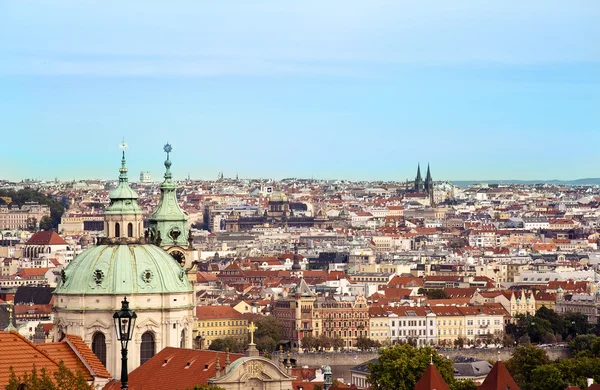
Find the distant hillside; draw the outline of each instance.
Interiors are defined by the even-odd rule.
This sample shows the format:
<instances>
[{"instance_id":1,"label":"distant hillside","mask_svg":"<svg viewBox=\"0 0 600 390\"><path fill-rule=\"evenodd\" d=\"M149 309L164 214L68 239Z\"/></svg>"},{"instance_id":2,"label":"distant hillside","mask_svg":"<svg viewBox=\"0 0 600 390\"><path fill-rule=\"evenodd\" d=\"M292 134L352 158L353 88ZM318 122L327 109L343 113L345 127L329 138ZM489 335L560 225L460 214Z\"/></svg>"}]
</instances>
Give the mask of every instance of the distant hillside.
<instances>
[{"instance_id":1,"label":"distant hillside","mask_svg":"<svg viewBox=\"0 0 600 390\"><path fill-rule=\"evenodd\" d=\"M484 183L489 184L521 184L525 185L542 184L567 185L577 186L578 185L600 185L600 178L582 178L584 179L568 180L488 180L466 181L451 181L451 183L459 187L464 188L471 186L471 185Z\"/></svg>"}]
</instances>

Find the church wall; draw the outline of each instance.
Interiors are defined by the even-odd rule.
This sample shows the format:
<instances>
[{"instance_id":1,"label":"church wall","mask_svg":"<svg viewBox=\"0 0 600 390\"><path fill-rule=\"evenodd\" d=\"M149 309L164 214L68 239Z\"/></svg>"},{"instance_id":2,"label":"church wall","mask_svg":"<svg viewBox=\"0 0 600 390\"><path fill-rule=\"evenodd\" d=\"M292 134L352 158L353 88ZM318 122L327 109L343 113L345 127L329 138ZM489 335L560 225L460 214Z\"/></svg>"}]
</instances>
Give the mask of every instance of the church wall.
<instances>
[{"instance_id":1,"label":"church wall","mask_svg":"<svg viewBox=\"0 0 600 390\"><path fill-rule=\"evenodd\" d=\"M141 339L143 333L149 331L154 335L155 343L155 354L167 346L174 347L181 347L181 330L185 330L184 348L192 348L192 340L194 323L193 300L193 293L179 293L177 294L147 294L129 295L130 307L137 315L136 327L129 345L128 362L128 368L130 372L139 366ZM120 309L123 297L114 295L87 295L83 296L55 295L55 340L59 340L60 332L78 335L83 338L87 345L91 348L94 335L98 331L105 335L107 351L106 368L116 378L120 377L121 358L120 351L120 343L116 338L116 330L114 325L113 314Z\"/></svg>"}]
</instances>

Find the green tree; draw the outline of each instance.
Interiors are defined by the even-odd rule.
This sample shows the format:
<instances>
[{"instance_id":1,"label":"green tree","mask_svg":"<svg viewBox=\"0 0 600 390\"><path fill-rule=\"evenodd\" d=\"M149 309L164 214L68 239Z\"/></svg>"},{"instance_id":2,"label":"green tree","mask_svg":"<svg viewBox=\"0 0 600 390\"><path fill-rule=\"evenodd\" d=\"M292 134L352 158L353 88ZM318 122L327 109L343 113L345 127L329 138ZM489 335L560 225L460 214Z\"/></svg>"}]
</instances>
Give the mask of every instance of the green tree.
<instances>
[{"instance_id":1,"label":"green tree","mask_svg":"<svg viewBox=\"0 0 600 390\"><path fill-rule=\"evenodd\" d=\"M254 322L257 329L254 336L256 340L260 339L266 336L270 337L274 341L277 346L281 339L280 330L282 326L281 322L274 316L269 315L260 317Z\"/></svg>"},{"instance_id":2,"label":"green tree","mask_svg":"<svg viewBox=\"0 0 600 390\"><path fill-rule=\"evenodd\" d=\"M524 390L561 390L567 387L567 385L577 386L583 389L587 387L586 382L587 378L592 378L595 382L600 380L600 358L578 357L579 358L561 359L554 362L537 367L531 374L531 382L521 388Z\"/></svg>"},{"instance_id":3,"label":"green tree","mask_svg":"<svg viewBox=\"0 0 600 390\"><path fill-rule=\"evenodd\" d=\"M82 372L78 371L74 373L66 367L66 365L60 360L58 370L54 374L54 379L58 389L93 389L92 385L88 385L87 381Z\"/></svg>"},{"instance_id":4,"label":"green tree","mask_svg":"<svg viewBox=\"0 0 600 390\"><path fill-rule=\"evenodd\" d=\"M49 231L47 230L52 230L53 226L52 220L51 218L47 216L43 216L40 222L39 226L40 230Z\"/></svg>"},{"instance_id":5,"label":"green tree","mask_svg":"<svg viewBox=\"0 0 600 390\"><path fill-rule=\"evenodd\" d=\"M270 337L272 336L265 336L258 338L256 341L256 348L261 351L268 352L273 352L277 347L277 342Z\"/></svg>"},{"instance_id":6,"label":"green tree","mask_svg":"<svg viewBox=\"0 0 600 390\"><path fill-rule=\"evenodd\" d=\"M579 335L569 342L569 346L571 347L573 355L576 357L585 356L594 356L593 346L596 352L600 352L597 348L600 348L600 338L595 335L591 334L589 335Z\"/></svg>"},{"instance_id":7,"label":"green tree","mask_svg":"<svg viewBox=\"0 0 600 390\"><path fill-rule=\"evenodd\" d=\"M338 336L337 336L332 339L332 348L333 346L334 350L338 350L343 348L345 343L343 339Z\"/></svg>"},{"instance_id":8,"label":"green tree","mask_svg":"<svg viewBox=\"0 0 600 390\"><path fill-rule=\"evenodd\" d=\"M402 345L398 344L391 347L380 350L379 358L377 364L368 363L370 373L369 380L375 390L413 390L416 384L430 363L431 358L445 381L449 384L454 384L453 374L454 370L452 361L438 354L436 350L430 347L415 348L407 344Z\"/></svg>"},{"instance_id":9,"label":"green tree","mask_svg":"<svg viewBox=\"0 0 600 390\"><path fill-rule=\"evenodd\" d=\"M31 217L27 219L27 224L26 229L29 231L33 231L36 229L37 221L38 223L37 218L33 217Z\"/></svg>"},{"instance_id":10,"label":"green tree","mask_svg":"<svg viewBox=\"0 0 600 390\"><path fill-rule=\"evenodd\" d=\"M417 292L425 296L429 299L449 299L450 297L444 290L440 289L428 289L420 288Z\"/></svg>"},{"instance_id":11,"label":"green tree","mask_svg":"<svg viewBox=\"0 0 600 390\"><path fill-rule=\"evenodd\" d=\"M511 357L506 363L506 367L522 390L527 390L529 389L528 385L532 383L532 372L537 368L546 364L550 363L550 359L545 351L532 345L526 344L528 345L520 345L516 348Z\"/></svg>"},{"instance_id":12,"label":"green tree","mask_svg":"<svg viewBox=\"0 0 600 390\"><path fill-rule=\"evenodd\" d=\"M208 348L211 350L224 352L228 350L233 353L240 353L244 352L247 348L247 343L243 342L236 338L232 337L228 337L224 338L218 338L213 340Z\"/></svg>"},{"instance_id":13,"label":"green tree","mask_svg":"<svg viewBox=\"0 0 600 390\"><path fill-rule=\"evenodd\" d=\"M587 316L585 314L576 312L567 312L563 314L563 319L566 326L566 334L563 334L563 338L566 339L569 335L573 338L579 335L583 335L588 334L593 330L593 326L589 324Z\"/></svg>"},{"instance_id":14,"label":"green tree","mask_svg":"<svg viewBox=\"0 0 600 390\"><path fill-rule=\"evenodd\" d=\"M459 348L463 348L465 343L465 339L461 336L460 336L454 340L454 345Z\"/></svg>"},{"instance_id":15,"label":"green tree","mask_svg":"<svg viewBox=\"0 0 600 390\"><path fill-rule=\"evenodd\" d=\"M356 347L357 348L363 350L367 350L373 348L377 348L381 346L381 344L377 341L371 339L367 337L361 336L357 338Z\"/></svg>"},{"instance_id":16,"label":"green tree","mask_svg":"<svg viewBox=\"0 0 600 390\"><path fill-rule=\"evenodd\" d=\"M564 390L569 384L564 381L563 374L556 365L549 364L536 367L531 374L532 383L528 384L527 385L530 390Z\"/></svg>"},{"instance_id":17,"label":"green tree","mask_svg":"<svg viewBox=\"0 0 600 390\"><path fill-rule=\"evenodd\" d=\"M74 373L65 365L63 361L60 361L57 371L53 374L53 378L49 375L45 369L40 370L39 374L35 365L30 373L25 372L22 377L18 377L14 371L13 366L9 367L9 381L5 389L8 390L18 390L25 384L28 390L93 390L93 386L88 383L80 370Z\"/></svg>"},{"instance_id":18,"label":"green tree","mask_svg":"<svg viewBox=\"0 0 600 390\"><path fill-rule=\"evenodd\" d=\"M316 348L317 348L317 340L314 336L310 335L306 335L308 336L304 336L302 340L302 348L305 348L310 350Z\"/></svg>"},{"instance_id":19,"label":"green tree","mask_svg":"<svg viewBox=\"0 0 600 390\"><path fill-rule=\"evenodd\" d=\"M329 337L324 334L322 334L318 337L317 342L317 348L320 348L326 350L331 348L332 346L333 340Z\"/></svg>"},{"instance_id":20,"label":"green tree","mask_svg":"<svg viewBox=\"0 0 600 390\"><path fill-rule=\"evenodd\" d=\"M226 390L223 388L218 386L212 385L197 385L193 388L189 389L190 390Z\"/></svg>"},{"instance_id":21,"label":"green tree","mask_svg":"<svg viewBox=\"0 0 600 390\"><path fill-rule=\"evenodd\" d=\"M471 380L467 380L463 381L456 381L452 384L450 386L451 390L477 390L477 385Z\"/></svg>"}]
</instances>

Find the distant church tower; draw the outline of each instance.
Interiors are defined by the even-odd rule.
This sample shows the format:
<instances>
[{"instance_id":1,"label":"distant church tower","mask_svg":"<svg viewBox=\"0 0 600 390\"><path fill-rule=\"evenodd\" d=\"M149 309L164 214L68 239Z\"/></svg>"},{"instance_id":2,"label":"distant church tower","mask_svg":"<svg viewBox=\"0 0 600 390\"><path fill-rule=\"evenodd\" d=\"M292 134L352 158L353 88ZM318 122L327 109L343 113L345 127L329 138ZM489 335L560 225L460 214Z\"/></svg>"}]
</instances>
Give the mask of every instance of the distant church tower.
<instances>
[{"instance_id":1,"label":"distant church tower","mask_svg":"<svg viewBox=\"0 0 600 390\"><path fill-rule=\"evenodd\" d=\"M166 169L164 176L164 180L160 187L161 193L161 197L156 209L148 218L150 233L150 238L153 244L161 247L171 255L181 266L186 268L186 270L191 271L196 260L197 262L197 252L193 249L187 215L182 211L178 204L176 193L177 187L172 179L170 155L172 149L171 145L167 143L164 147L167 157L164 163ZM195 273L193 277L195 282Z\"/></svg>"},{"instance_id":2,"label":"distant church tower","mask_svg":"<svg viewBox=\"0 0 600 390\"><path fill-rule=\"evenodd\" d=\"M424 189L424 183L421 174L420 169L420 165L419 163L417 171L417 175L415 179L414 186L414 191L418 193L422 193Z\"/></svg>"},{"instance_id":3,"label":"distant church tower","mask_svg":"<svg viewBox=\"0 0 600 390\"><path fill-rule=\"evenodd\" d=\"M429 197L431 207L435 207L434 198L434 186L429 164L428 164L427 168L426 177L424 181L421 176L420 167L419 163L417 170L417 175L415 179L414 186L414 192L418 193L425 194Z\"/></svg>"},{"instance_id":4,"label":"distant church tower","mask_svg":"<svg viewBox=\"0 0 600 390\"><path fill-rule=\"evenodd\" d=\"M424 186L425 190L429 197L431 207L434 207L434 188L432 176L431 176L429 164L428 164L425 182Z\"/></svg>"}]
</instances>

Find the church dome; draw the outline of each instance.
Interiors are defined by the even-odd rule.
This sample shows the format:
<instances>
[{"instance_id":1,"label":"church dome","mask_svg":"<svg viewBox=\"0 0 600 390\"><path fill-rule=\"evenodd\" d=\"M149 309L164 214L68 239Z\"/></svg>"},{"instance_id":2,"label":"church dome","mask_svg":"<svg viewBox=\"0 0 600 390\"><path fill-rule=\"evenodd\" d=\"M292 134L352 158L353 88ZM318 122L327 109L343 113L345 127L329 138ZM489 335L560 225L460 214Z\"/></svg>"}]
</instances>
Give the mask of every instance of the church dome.
<instances>
[{"instance_id":1,"label":"church dome","mask_svg":"<svg viewBox=\"0 0 600 390\"><path fill-rule=\"evenodd\" d=\"M84 234L79 240L79 244L82 246L87 246L93 244L93 238L88 234Z\"/></svg>"},{"instance_id":2,"label":"church dome","mask_svg":"<svg viewBox=\"0 0 600 390\"><path fill-rule=\"evenodd\" d=\"M127 295L134 294L191 292L191 287L186 276L185 271L169 254L159 247L149 244L129 244L127 245L101 245L90 248L81 253L64 269L55 293L68 295L107 294Z\"/></svg>"},{"instance_id":3,"label":"church dome","mask_svg":"<svg viewBox=\"0 0 600 390\"><path fill-rule=\"evenodd\" d=\"M287 202L288 200L287 196L281 192L279 191L274 191L270 197L270 202Z\"/></svg>"}]
</instances>

